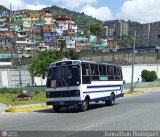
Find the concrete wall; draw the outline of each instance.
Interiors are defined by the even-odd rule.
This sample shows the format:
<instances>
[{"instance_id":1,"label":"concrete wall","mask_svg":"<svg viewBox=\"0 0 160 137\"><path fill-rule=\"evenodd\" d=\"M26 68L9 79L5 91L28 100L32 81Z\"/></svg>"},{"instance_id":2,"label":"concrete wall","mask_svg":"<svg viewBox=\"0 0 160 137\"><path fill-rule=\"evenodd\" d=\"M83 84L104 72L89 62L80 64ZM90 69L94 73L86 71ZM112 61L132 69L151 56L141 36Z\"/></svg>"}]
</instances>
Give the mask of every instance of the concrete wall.
<instances>
[{"instance_id":1,"label":"concrete wall","mask_svg":"<svg viewBox=\"0 0 160 137\"><path fill-rule=\"evenodd\" d=\"M20 71L15 69L0 69L0 87L5 87L3 86L10 87L15 87L19 86L20 80L20 78L21 76L22 86L27 86L27 84L33 85L32 84L32 78L28 71L25 69L21 69ZM139 82L141 82L141 71L145 69L146 69L150 71L152 70L157 72L158 78L160 78L160 64L143 64L139 65L135 65L134 68L134 82L137 82L139 77ZM131 65L129 66L122 66L123 78L124 79L126 83L130 83L131 81L132 66ZM40 85L45 85L46 83L46 78L44 79L41 78L43 77L36 77L34 78L34 82L37 86Z\"/></svg>"},{"instance_id":2,"label":"concrete wall","mask_svg":"<svg viewBox=\"0 0 160 137\"><path fill-rule=\"evenodd\" d=\"M160 65L158 64L149 64L151 65L147 64L144 64L140 65L135 65L134 68L134 82L137 82L138 81L138 77L140 82L142 81L141 74L142 70L146 69L147 70L152 71L156 71L158 78L160 78ZM132 67L133 66L123 66L122 69L123 73L123 77L126 82L126 83L130 83L131 81Z\"/></svg>"},{"instance_id":3,"label":"concrete wall","mask_svg":"<svg viewBox=\"0 0 160 137\"><path fill-rule=\"evenodd\" d=\"M31 80L31 75L29 73L26 69L19 69L21 70L17 69L0 69L0 86L12 87L16 87L20 85L20 80L21 78L22 86L26 86L27 84L31 84L32 78Z\"/></svg>"},{"instance_id":4,"label":"concrete wall","mask_svg":"<svg viewBox=\"0 0 160 137\"><path fill-rule=\"evenodd\" d=\"M88 50L80 52L80 59L83 60L101 61L106 62L110 62L123 65L130 65L132 62L132 52L105 52L97 51L93 52L89 50L87 51ZM157 52L147 52L139 53L139 52L135 54L135 64L156 64L157 62Z\"/></svg>"},{"instance_id":5,"label":"concrete wall","mask_svg":"<svg viewBox=\"0 0 160 137\"><path fill-rule=\"evenodd\" d=\"M20 84L20 78L21 80L22 86L32 85L32 78L30 74L27 70L23 68L24 69L0 69L0 87L18 87ZM45 85L46 83L46 78L44 79L41 78L43 77L34 77L33 79L34 84L38 85L37 86L41 85Z\"/></svg>"}]
</instances>

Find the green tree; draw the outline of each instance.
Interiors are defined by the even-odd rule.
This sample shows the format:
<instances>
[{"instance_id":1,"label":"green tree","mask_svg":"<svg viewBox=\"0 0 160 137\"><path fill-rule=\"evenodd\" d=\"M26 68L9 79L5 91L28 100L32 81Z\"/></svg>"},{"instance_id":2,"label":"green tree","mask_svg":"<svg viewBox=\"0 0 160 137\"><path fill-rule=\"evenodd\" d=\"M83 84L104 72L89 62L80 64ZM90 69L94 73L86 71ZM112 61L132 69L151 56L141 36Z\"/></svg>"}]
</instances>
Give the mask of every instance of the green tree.
<instances>
[{"instance_id":1,"label":"green tree","mask_svg":"<svg viewBox=\"0 0 160 137\"><path fill-rule=\"evenodd\" d=\"M74 60L77 60L79 57L79 53L78 53L73 50L69 50L69 51L64 53L64 57Z\"/></svg>"},{"instance_id":2,"label":"green tree","mask_svg":"<svg viewBox=\"0 0 160 137\"><path fill-rule=\"evenodd\" d=\"M157 79L157 75L155 71L153 71L143 70L141 73L142 81L149 82L153 81Z\"/></svg>"},{"instance_id":3,"label":"green tree","mask_svg":"<svg viewBox=\"0 0 160 137\"><path fill-rule=\"evenodd\" d=\"M157 75L155 71L150 71L149 77L149 81L153 81L157 79Z\"/></svg>"},{"instance_id":4,"label":"green tree","mask_svg":"<svg viewBox=\"0 0 160 137\"><path fill-rule=\"evenodd\" d=\"M123 35L122 38L120 38L117 42L117 43L120 47L125 48L132 47L133 45L134 40L132 36Z\"/></svg>"},{"instance_id":5,"label":"green tree","mask_svg":"<svg viewBox=\"0 0 160 137\"><path fill-rule=\"evenodd\" d=\"M60 48L60 56L63 58L64 57L63 54L64 49L66 45L65 40L59 42Z\"/></svg>"},{"instance_id":6,"label":"green tree","mask_svg":"<svg viewBox=\"0 0 160 137\"><path fill-rule=\"evenodd\" d=\"M79 58L79 54L77 53L73 50L68 50L70 51L63 53L65 52L57 51L49 51L45 50L47 51L41 51L36 54L33 58L30 65L28 65L28 70L32 76L43 76L47 74L48 72L48 70L49 64L53 63L57 61L62 60L62 58L66 57L67 58L75 60Z\"/></svg>"},{"instance_id":7,"label":"green tree","mask_svg":"<svg viewBox=\"0 0 160 137\"><path fill-rule=\"evenodd\" d=\"M34 56L32 60L30 65L28 65L28 70L32 76L41 76L45 74L46 75L48 71L48 68L49 64L50 64L57 61L63 59L60 57L60 53L57 51L39 51L41 52L37 53L38 54Z\"/></svg>"},{"instance_id":8,"label":"green tree","mask_svg":"<svg viewBox=\"0 0 160 137\"><path fill-rule=\"evenodd\" d=\"M90 34L94 35L98 37L100 37L102 34L102 28L99 23L93 23L95 24L91 24L90 27Z\"/></svg>"},{"instance_id":9,"label":"green tree","mask_svg":"<svg viewBox=\"0 0 160 137\"><path fill-rule=\"evenodd\" d=\"M149 71L147 70L142 70L141 74L142 80L142 81L146 81L148 78Z\"/></svg>"}]
</instances>

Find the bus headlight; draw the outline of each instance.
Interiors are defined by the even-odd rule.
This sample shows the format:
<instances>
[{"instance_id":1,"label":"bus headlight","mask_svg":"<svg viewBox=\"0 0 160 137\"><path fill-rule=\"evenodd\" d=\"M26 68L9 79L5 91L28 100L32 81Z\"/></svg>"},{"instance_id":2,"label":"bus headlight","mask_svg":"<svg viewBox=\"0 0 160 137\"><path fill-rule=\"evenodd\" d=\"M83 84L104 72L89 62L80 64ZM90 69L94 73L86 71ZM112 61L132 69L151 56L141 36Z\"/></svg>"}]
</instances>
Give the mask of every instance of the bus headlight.
<instances>
[{"instance_id":1,"label":"bus headlight","mask_svg":"<svg viewBox=\"0 0 160 137\"><path fill-rule=\"evenodd\" d=\"M78 90L76 90L74 95L76 96L80 96L80 91Z\"/></svg>"}]
</instances>

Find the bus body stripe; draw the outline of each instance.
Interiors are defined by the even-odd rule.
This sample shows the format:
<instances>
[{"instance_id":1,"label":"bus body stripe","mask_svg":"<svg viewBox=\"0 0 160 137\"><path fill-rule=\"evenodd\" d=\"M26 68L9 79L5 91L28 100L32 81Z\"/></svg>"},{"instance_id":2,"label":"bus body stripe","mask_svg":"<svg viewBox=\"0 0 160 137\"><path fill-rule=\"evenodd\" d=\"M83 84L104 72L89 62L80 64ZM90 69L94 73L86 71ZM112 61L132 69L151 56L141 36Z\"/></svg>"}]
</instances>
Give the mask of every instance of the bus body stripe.
<instances>
[{"instance_id":1,"label":"bus body stripe","mask_svg":"<svg viewBox=\"0 0 160 137\"><path fill-rule=\"evenodd\" d=\"M97 85L95 86L87 86L87 88L98 88L111 87L121 87L123 85Z\"/></svg>"},{"instance_id":2,"label":"bus body stripe","mask_svg":"<svg viewBox=\"0 0 160 137\"><path fill-rule=\"evenodd\" d=\"M104 90L98 91L94 91L82 92L85 93L93 93L104 92L108 92L117 91L121 91L121 89L117 89L113 90Z\"/></svg>"}]
</instances>

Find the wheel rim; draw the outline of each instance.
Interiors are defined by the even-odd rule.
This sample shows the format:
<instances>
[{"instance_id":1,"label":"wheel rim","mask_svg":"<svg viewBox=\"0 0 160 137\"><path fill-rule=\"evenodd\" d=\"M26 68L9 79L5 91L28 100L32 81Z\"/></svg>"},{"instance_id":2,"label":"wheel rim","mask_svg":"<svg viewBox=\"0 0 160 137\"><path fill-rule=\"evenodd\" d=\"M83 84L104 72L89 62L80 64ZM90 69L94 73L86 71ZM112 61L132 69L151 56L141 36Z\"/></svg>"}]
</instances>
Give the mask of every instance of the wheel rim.
<instances>
[{"instance_id":1,"label":"wheel rim","mask_svg":"<svg viewBox=\"0 0 160 137\"><path fill-rule=\"evenodd\" d=\"M115 102L115 97L112 93L111 99L113 100L111 100L113 105Z\"/></svg>"},{"instance_id":2,"label":"wheel rim","mask_svg":"<svg viewBox=\"0 0 160 137\"><path fill-rule=\"evenodd\" d=\"M87 110L88 107L88 103L86 99L83 104L83 110Z\"/></svg>"}]
</instances>

